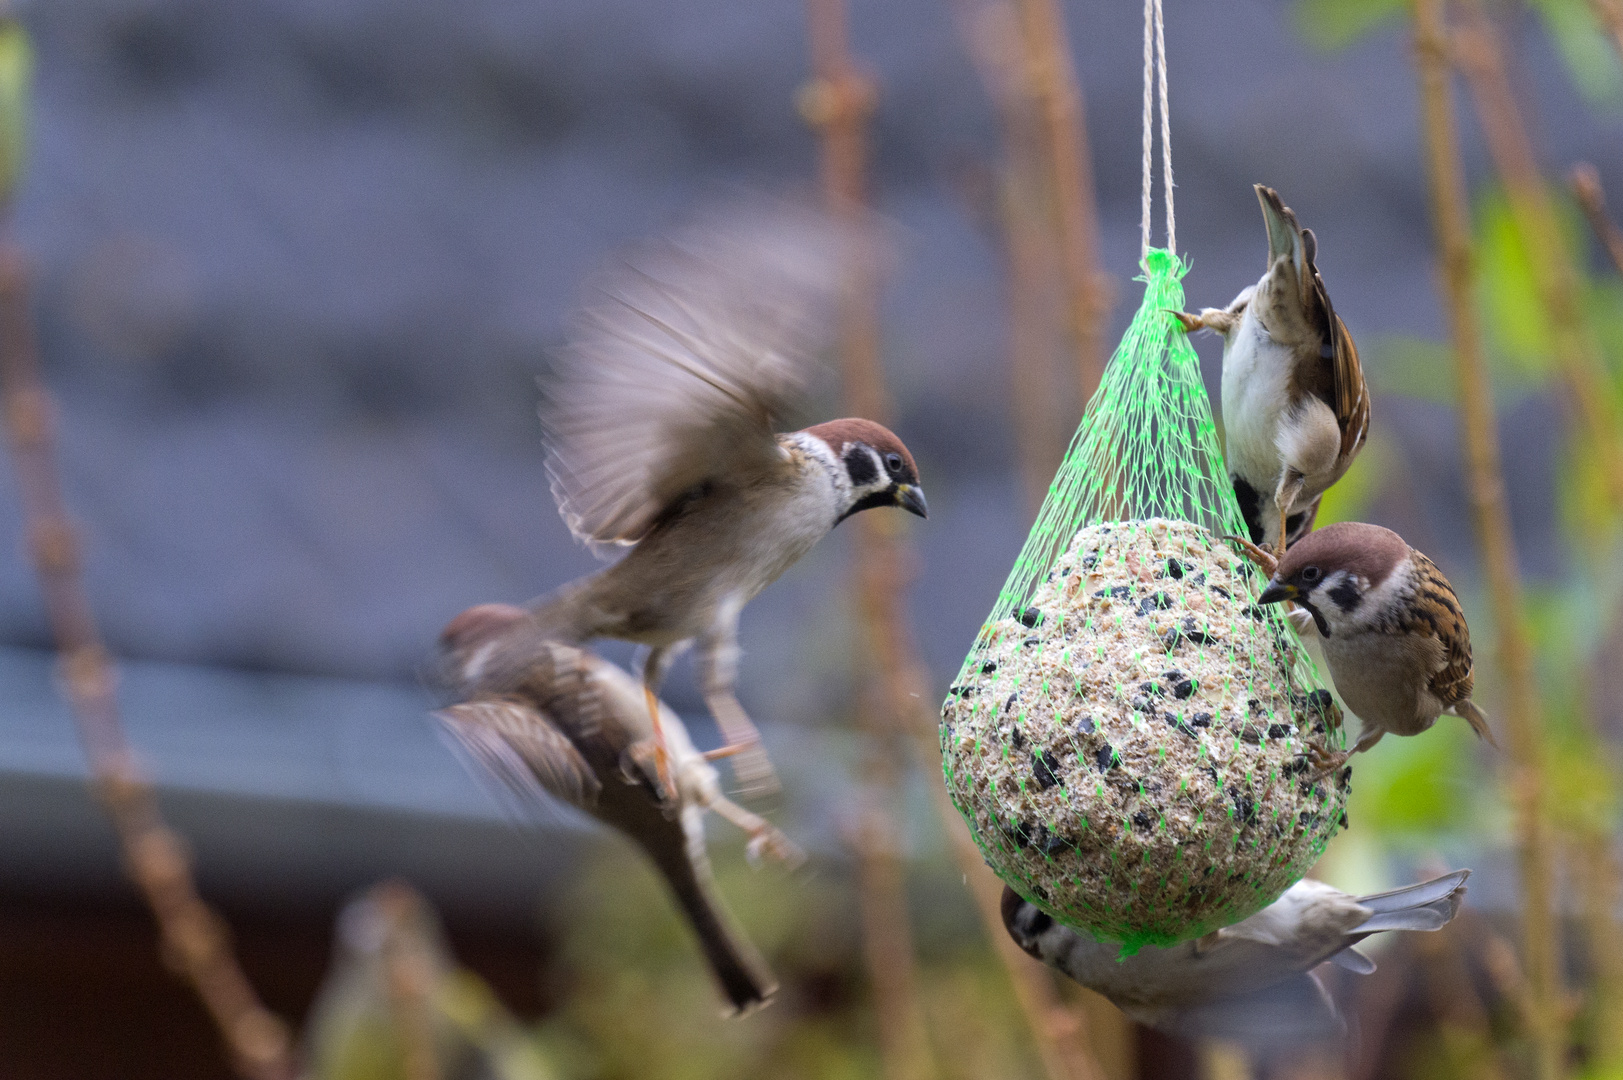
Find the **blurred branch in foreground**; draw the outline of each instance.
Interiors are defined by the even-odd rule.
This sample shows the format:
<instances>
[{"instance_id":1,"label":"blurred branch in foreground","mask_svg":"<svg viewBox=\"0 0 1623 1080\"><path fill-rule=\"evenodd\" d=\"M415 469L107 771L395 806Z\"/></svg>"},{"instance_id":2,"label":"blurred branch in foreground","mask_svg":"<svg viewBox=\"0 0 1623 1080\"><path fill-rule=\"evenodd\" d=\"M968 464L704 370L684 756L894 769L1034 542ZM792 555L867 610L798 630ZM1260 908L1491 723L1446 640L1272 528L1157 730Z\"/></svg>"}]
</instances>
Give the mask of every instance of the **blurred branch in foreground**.
<instances>
[{"instance_id":1,"label":"blurred branch in foreground","mask_svg":"<svg viewBox=\"0 0 1623 1080\"><path fill-rule=\"evenodd\" d=\"M291 1080L294 1074L288 1029L260 1001L233 954L225 922L198 896L184 841L163 822L153 790L136 763L124 737L116 694L116 673L101 640L82 579L78 539L64 506L55 459L52 405L41 380L29 305L26 268L21 252L9 241L0 241L0 387L31 551L60 658L62 679L90 765L95 791L112 818L122 847L126 871L139 888L158 921L166 961L191 982L220 1031L239 1074L251 1080Z\"/></svg>"},{"instance_id":2,"label":"blurred branch in foreground","mask_svg":"<svg viewBox=\"0 0 1623 1080\"><path fill-rule=\"evenodd\" d=\"M1610 815L1586 815L1574 843L1574 876L1581 900L1584 932L1588 940L1592 971L1592 986L1589 999L1588 1048L1592 1062L1604 1076L1623 1073L1623 932L1616 915L1617 902L1623 893L1623 875L1614 846ZM1598 170L1590 163L1579 163L1570 172L1570 186L1590 225L1618 272L1623 275L1623 233L1608 215ZM1598 747L1604 745L1596 699L1604 684L1602 668L1613 658L1623 626L1623 612L1614 612L1607 637L1591 664L1582 710L1591 742ZM1610 754L1599 758L1603 765L1610 765Z\"/></svg>"},{"instance_id":3,"label":"blurred branch in foreground","mask_svg":"<svg viewBox=\"0 0 1623 1080\"><path fill-rule=\"evenodd\" d=\"M458 965L432 906L407 883L393 879L375 886L346 905L338 917L332 963L310 1013L304 1038L311 1080L553 1080L554 1074L529 1035L480 976Z\"/></svg>"},{"instance_id":4,"label":"blurred branch in foreground","mask_svg":"<svg viewBox=\"0 0 1623 1080\"><path fill-rule=\"evenodd\" d=\"M1447 51L1467 81L1495 168L1503 182L1552 335L1551 350L1568 383L1572 404L1582 419L1600 463L1614 511L1623 511L1623 424L1599 348L1581 310L1579 280L1569 252L1565 248L1550 195L1543 178L1507 72L1501 36L1478 0L1464 0L1461 6L1467 19L1436 47Z\"/></svg>"},{"instance_id":5,"label":"blurred branch in foreground","mask_svg":"<svg viewBox=\"0 0 1623 1080\"><path fill-rule=\"evenodd\" d=\"M1615 269L1623 275L1623 233L1607 214L1604 192L1597 168L1588 162L1581 162L1573 167L1569 176L1571 188L1593 231L1607 253Z\"/></svg>"},{"instance_id":6,"label":"blurred branch in foreground","mask_svg":"<svg viewBox=\"0 0 1623 1080\"><path fill-rule=\"evenodd\" d=\"M1030 83L1040 107L1044 151L1052 178L1052 204L1068 296L1068 309L1077 358L1081 401L1084 405L1100 382L1106 356L1101 332L1109 304L1105 284L1097 266L1097 219L1081 92L1069 52L1060 5L1054 0L1016 0Z\"/></svg>"},{"instance_id":7,"label":"blurred branch in foreground","mask_svg":"<svg viewBox=\"0 0 1623 1080\"><path fill-rule=\"evenodd\" d=\"M984 218L1004 254L1012 415L1025 509L1035 515L1060 465L1071 430L1068 419L1079 411L1083 398L1073 405L1062 391L1061 347L1067 336L1060 258L1052 213L1051 170L1046 168L1038 96L1023 55L1023 38L1018 15L1011 0L954 0L954 13L959 33L999 114L1002 149L1001 160L983 175L975 209ZM1088 392L1085 379L1078 390Z\"/></svg>"},{"instance_id":8,"label":"blurred branch in foreground","mask_svg":"<svg viewBox=\"0 0 1623 1080\"><path fill-rule=\"evenodd\" d=\"M1561 993L1558 927L1553 909L1555 880L1544 776L1543 720L1500 459L1493 405L1473 296L1472 254L1465 182L1451 101L1444 0L1416 0L1415 50L1420 86L1423 136L1443 298L1454 352L1470 501L1497 632L1497 665L1506 683L1505 723L1512 768L1510 794L1515 814L1522 896L1523 946L1528 977L1526 1010L1539 1080L1553 1080L1563 1074L1567 1047L1558 1011ZM1532 179L1518 177L1524 214L1547 212L1536 173Z\"/></svg>"},{"instance_id":9,"label":"blurred branch in foreground","mask_svg":"<svg viewBox=\"0 0 1623 1080\"><path fill-rule=\"evenodd\" d=\"M987 868L939 780L940 764L933 748L937 721L927 701L929 682L914 645L902 597L912 562L896 522L857 521L856 582L866 650L880 685L862 694L861 711L871 743L870 796L894 790L906 763L899 759L902 740L915 740L932 795L995 951L1007 967L1049 1080L1104 1080L1087 1046L1081 1018L1062 1004L1047 973L1022 953L1003 930L999 906L1001 886ZM864 212L864 127L876 95L872 83L854 68L848 53L843 0L807 0L815 81L801 96L803 114L824 136L823 175L827 199L837 217L856 222ZM899 870L875 865L862 870L865 931L886 938L866 945L877 993L882 1033L889 1029L886 1067L888 1075L917 1075L906 1070L934 1069L926 1042L912 1060L898 1058L924 1036L922 1016L912 982L911 945ZM879 356L876 284L870 267L857 265L845 295L843 359L847 403L854 412L884 421L887 411ZM872 800L862 830L871 842L874 828L890 826ZM896 858L894 850L869 843L858 849L862 858ZM905 983L877 966L891 963L907 973ZM905 966L894 957L906 947ZM905 999L886 1000L900 991Z\"/></svg>"},{"instance_id":10,"label":"blurred branch in foreground","mask_svg":"<svg viewBox=\"0 0 1623 1080\"><path fill-rule=\"evenodd\" d=\"M878 1017L881 1056L887 1080L934 1080L939 1074L932 1053L917 984L912 928L907 907L904 870L895 841L897 829L889 803L906 773L877 683L894 677L886 647L893 624L902 618L893 568L897 560L895 525L858 519L852 582L862 629L852 659L858 666L857 712L865 743L864 788L851 837L855 848L863 947ZM807 15L813 79L800 98L803 115L822 136L822 176L825 196L833 216L855 236L861 228L866 194L866 127L878 94L873 80L858 70L850 55L844 0L808 0ZM880 362L876 270L864 251L851 244L847 251L840 307L841 370L847 413L887 423L888 405Z\"/></svg>"}]
</instances>

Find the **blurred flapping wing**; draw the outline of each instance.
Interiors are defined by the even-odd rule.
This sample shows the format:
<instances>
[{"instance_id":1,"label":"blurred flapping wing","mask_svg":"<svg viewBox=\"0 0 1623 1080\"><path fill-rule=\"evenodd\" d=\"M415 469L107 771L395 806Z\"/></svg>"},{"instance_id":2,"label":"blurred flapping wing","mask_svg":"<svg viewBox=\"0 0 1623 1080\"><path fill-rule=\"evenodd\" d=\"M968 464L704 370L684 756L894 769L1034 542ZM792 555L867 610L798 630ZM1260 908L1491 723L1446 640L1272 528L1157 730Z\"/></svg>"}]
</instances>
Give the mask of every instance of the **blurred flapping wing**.
<instances>
[{"instance_id":1,"label":"blurred flapping wing","mask_svg":"<svg viewBox=\"0 0 1623 1080\"><path fill-rule=\"evenodd\" d=\"M781 462L775 428L803 396L811 362L830 335L841 276L842 236L829 218L776 204L712 220L639 251L592 283L596 297L579 313L568 344L559 357L542 410L552 488L561 513L578 540L595 547L636 543L673 503L720 472L740 479Z\"/></svg>"},{"instance_id":2,"label":"blurred flapping wing","mask_svg":"<svg viewBox=\"0 0 1623 1080\"><path fill-rule=\"evenodd\" d=\"M462 750L473 760L483 779L494 782L501 791L516 798L521 806L532 811L546 806L549 796L584 810L594 804L603 785L572 742L545 714L522 702L504 699L485 699L453 705L434 714Z\"/></svg>"}]
</instances>

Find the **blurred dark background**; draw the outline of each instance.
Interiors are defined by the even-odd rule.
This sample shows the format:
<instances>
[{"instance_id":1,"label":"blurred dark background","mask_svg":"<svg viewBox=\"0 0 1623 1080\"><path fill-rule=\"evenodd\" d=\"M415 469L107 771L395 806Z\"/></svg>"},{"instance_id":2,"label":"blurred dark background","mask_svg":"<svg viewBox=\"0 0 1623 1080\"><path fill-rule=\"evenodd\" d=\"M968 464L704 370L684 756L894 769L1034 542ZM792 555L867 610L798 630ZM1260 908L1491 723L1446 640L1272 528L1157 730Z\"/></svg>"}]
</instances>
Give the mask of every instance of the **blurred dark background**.
<instances>
[{"instance_id":1,"label":"blurred dark background","mask_svg":"<svg viewBox=\"0 0 1623 1080\"><path fill-rule=\"evenodd\" d=\"M517 833L432 734L426 667L439 626L469 603L533 597L592 567L556 515L542 469L535 391L587 271L623 246L738 188L808 189L817 149L793 102L807 76L803 7L790 1L504 0L83 0L21 9L37 48L35 130L14 227L32 257L44 364L61 404L67 492L86 534L92 596L123 670L131 734L273 1005L297 1017L320 978L335 904L388 873L409 876L445 911L456 947L525 1015L549 1001L535 973L558 948L559 922L536 918L539 901L566 893L592 840L578 829ZM1401 27L1330 54L1311 45L1298 8L1281 0L1190 0L1169 5L1167 31L1180 246L1194 261L1185 284L1192 305L1222 305L1262 270L1265 238L1250 184L1273 184L1320 237L1320 267L1364 354L1377 404L1362 516L1397 528L1472 591L1472 548L1451 409L1417 390L1396 340L1442 337L1418 144L1415 79ZM951 0L859 0L852 12L852 46L882 86L873 132L875 205L901 226L903 256L885 299L885 356L898 429L917 454L933 513L913 534L921 564L910 602L936 680L950 676L994 597L1030 521L1016 486L1000 260L975 177L999 153L996 117L955 30ZM25 559L0 559L0 1058L9 1077L110 1075L96 1049L40 1034L81 1025L148 1035L117 1076L223 1076L202 1013L160 967L147 921L121 877L111 833L83 789L84 764L53 685L39 595ZM838 859L837 815L853 750L835 722L849 684L845 538L836 535L747 609L740 697L762 724L788 784L781 816L800 839ZM1116 338L1137 302L1140 13L1134 4L1069 3L1070 30L1084 90ZM1539 151L1553 164L1588 156L1607 177L1623 177L1623 112L1582 98L1533 15L1506 18ZM1558 581L1567 563L1556 516L1560 397L1534 386L1503 399L1506 464L1524 569L1534 583ZM1430 846L1473 858L1472 901L1490 910L1508 888L1499 838L1447 833ZM1388 882L1414 856L1370 841L1346 860L1349 876ZM980 932L956 897L921 924L947 937ZM19 551L21 530L10 474L0 469L0 533ZM940 853L927 823L904 839L919 861ZM668 695L686 713L698 699L681 667ZM1463 125L1473 177L1486 170L1477 132ZM1199 343L1214 391L1218 347Z\"/></svg>"}]
</instances>

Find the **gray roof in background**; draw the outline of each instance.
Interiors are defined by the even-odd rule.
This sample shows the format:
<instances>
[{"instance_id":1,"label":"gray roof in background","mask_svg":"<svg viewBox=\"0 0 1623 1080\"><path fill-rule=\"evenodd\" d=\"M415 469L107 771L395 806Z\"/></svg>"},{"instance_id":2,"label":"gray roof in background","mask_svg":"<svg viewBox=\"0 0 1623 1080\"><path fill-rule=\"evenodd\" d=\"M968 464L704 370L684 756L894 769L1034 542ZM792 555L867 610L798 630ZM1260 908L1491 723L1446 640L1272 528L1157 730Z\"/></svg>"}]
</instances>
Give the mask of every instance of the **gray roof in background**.
<instances>
[{"instance_id":1,"label":"gray roof in background","mask_svg":"<svg viewBox=\"0 0 1623 1080\"><path fill-rule=\"evenodd\" d=\"M134 738L165 783L185 792L381 815L422 814L494 828L493 810L428 733L417 675L444 620L471 602L534 596L593 566L555 515L542 472L533 390L585 273L608 254L734 184L803 185L815 172L815 144L792 108L805 69L801 1L471 0L92 0L27 8L38 49L37 125L16 225L37 266L37 304L50 379L61 396L69 500L86 527L93 595L115 650L156 663L128 679ZM1195 263L1185 284L1192 304L1223 303L1260 271L1264 241L1250 182L1273 183L1316 231L1336 306L1365 346L1385 333L1439 334L1418 153L1414 85L1403 38L1389 30L1340 55L1315 54L1293 32L1286 2L1188 0L1167 13L1180 241ZM899 430L917 452L931 504L912 601L922 643L938 678L951 672L993 598L1027 526L1013 485L997 254L959 196L963 162L995 157L998 137L981 88L954 35L949 0L889 0L855 5L854 46L884 87L876 125L875 201L905 228L905 260L887 297L886 341ZM742 699L781 731L823 723L842 697L847 656L843 539L836 536L746 612ZM1138 13L1133 4L1071 4L1069 14L1085 89L1103 224L1103 264L1118 283L1113 335L1137 303ZM36 590L22 561L0 561L0 642L25 648L1 653L0 767L25 782L65 782L73 755L58 737L24 737L50 707L27 649L45 641ZM1452 433L1439 409L1379 402L1375 422L1401 431L1418 483L1377 511L1448 565L1470 558ZM1612 178L1623 174L1617 121L1581 106L1540 34L1525 32L1518 76L1537 108L1536 135L1551 167L1588 155ZM1511 414L1513 487L1532 570L1559 565L1557 538L1535 525L1551 494L1552 404L1533 400ZM19 535L11 479L0 470L0 537ZM282 684L242 669L328 677Z\"/></svg>"}]
</instances>

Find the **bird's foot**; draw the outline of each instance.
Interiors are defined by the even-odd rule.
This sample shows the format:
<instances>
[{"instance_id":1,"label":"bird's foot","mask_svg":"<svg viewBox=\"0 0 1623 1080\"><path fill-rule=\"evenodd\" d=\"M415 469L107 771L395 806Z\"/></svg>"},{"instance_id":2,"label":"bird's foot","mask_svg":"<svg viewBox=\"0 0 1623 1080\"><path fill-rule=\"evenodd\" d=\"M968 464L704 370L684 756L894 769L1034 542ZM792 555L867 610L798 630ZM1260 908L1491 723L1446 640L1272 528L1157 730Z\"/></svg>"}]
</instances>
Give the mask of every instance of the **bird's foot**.
<instances>
[{"instance_id":1,"label":"bird's foot","mask_svg":"<svg viewBox=\"0 0 1623 1080\"><path fill-rule=\"evenodd\" d=\"M1206 328L1206 321L1200 316L1173 309L1167 309L1169 314L1180 324L1186 334Z\"/></svg>"},{"instance_id":2,"label":"bird's foot","mask_svg":"<svg viewBox=\"0 0 1623 1080\"><path fill-rule=\"evenodd\" d=\"M771 823L722 796L717 796L709 805L719 814L743 830L748 837L745 853L751 865L759 865L764 856L793 868L803 863L806 857L803 851Z\"/></svg>"},{"instance_id":3,"label":"bird's foot","mask_svg":"<svg viewBox=\"0 0 1623 1080\"><path fill-rule=\"evenodd\" d=\"M660 703L653 689L645 684L645 697L651 720L653 735L653 754L656 776L662 802L675 799L677 795L670 771L669 755L663 732L660 714Z\"/></svg>"},{"instance_id":4,"label":"bird's foot","mask_svg":"<svg viewBox=\"0 0 1623 1080\"><path fill-rule=\"evenodd\" d=\"M1332 751L1319 744L1309 743L1306 748L1307 759L1319 776L1334 773L1343 767L1351 755L1352 751Z\"/></svg>"},{"instance_id":5,"label":"bird's foot","mask_svg":"<svg viewBox=\"0 0 1623 1080\"><path fill-rule=\"evenodd\" d=\"M1240 546L1244 552L1267 576L1271 577L1277 569L1278 557L1267 549L1261 547L1247 538L1231 535L1222 535L1220 539L1230 541Z\"/></svg>"}]
</instances>

